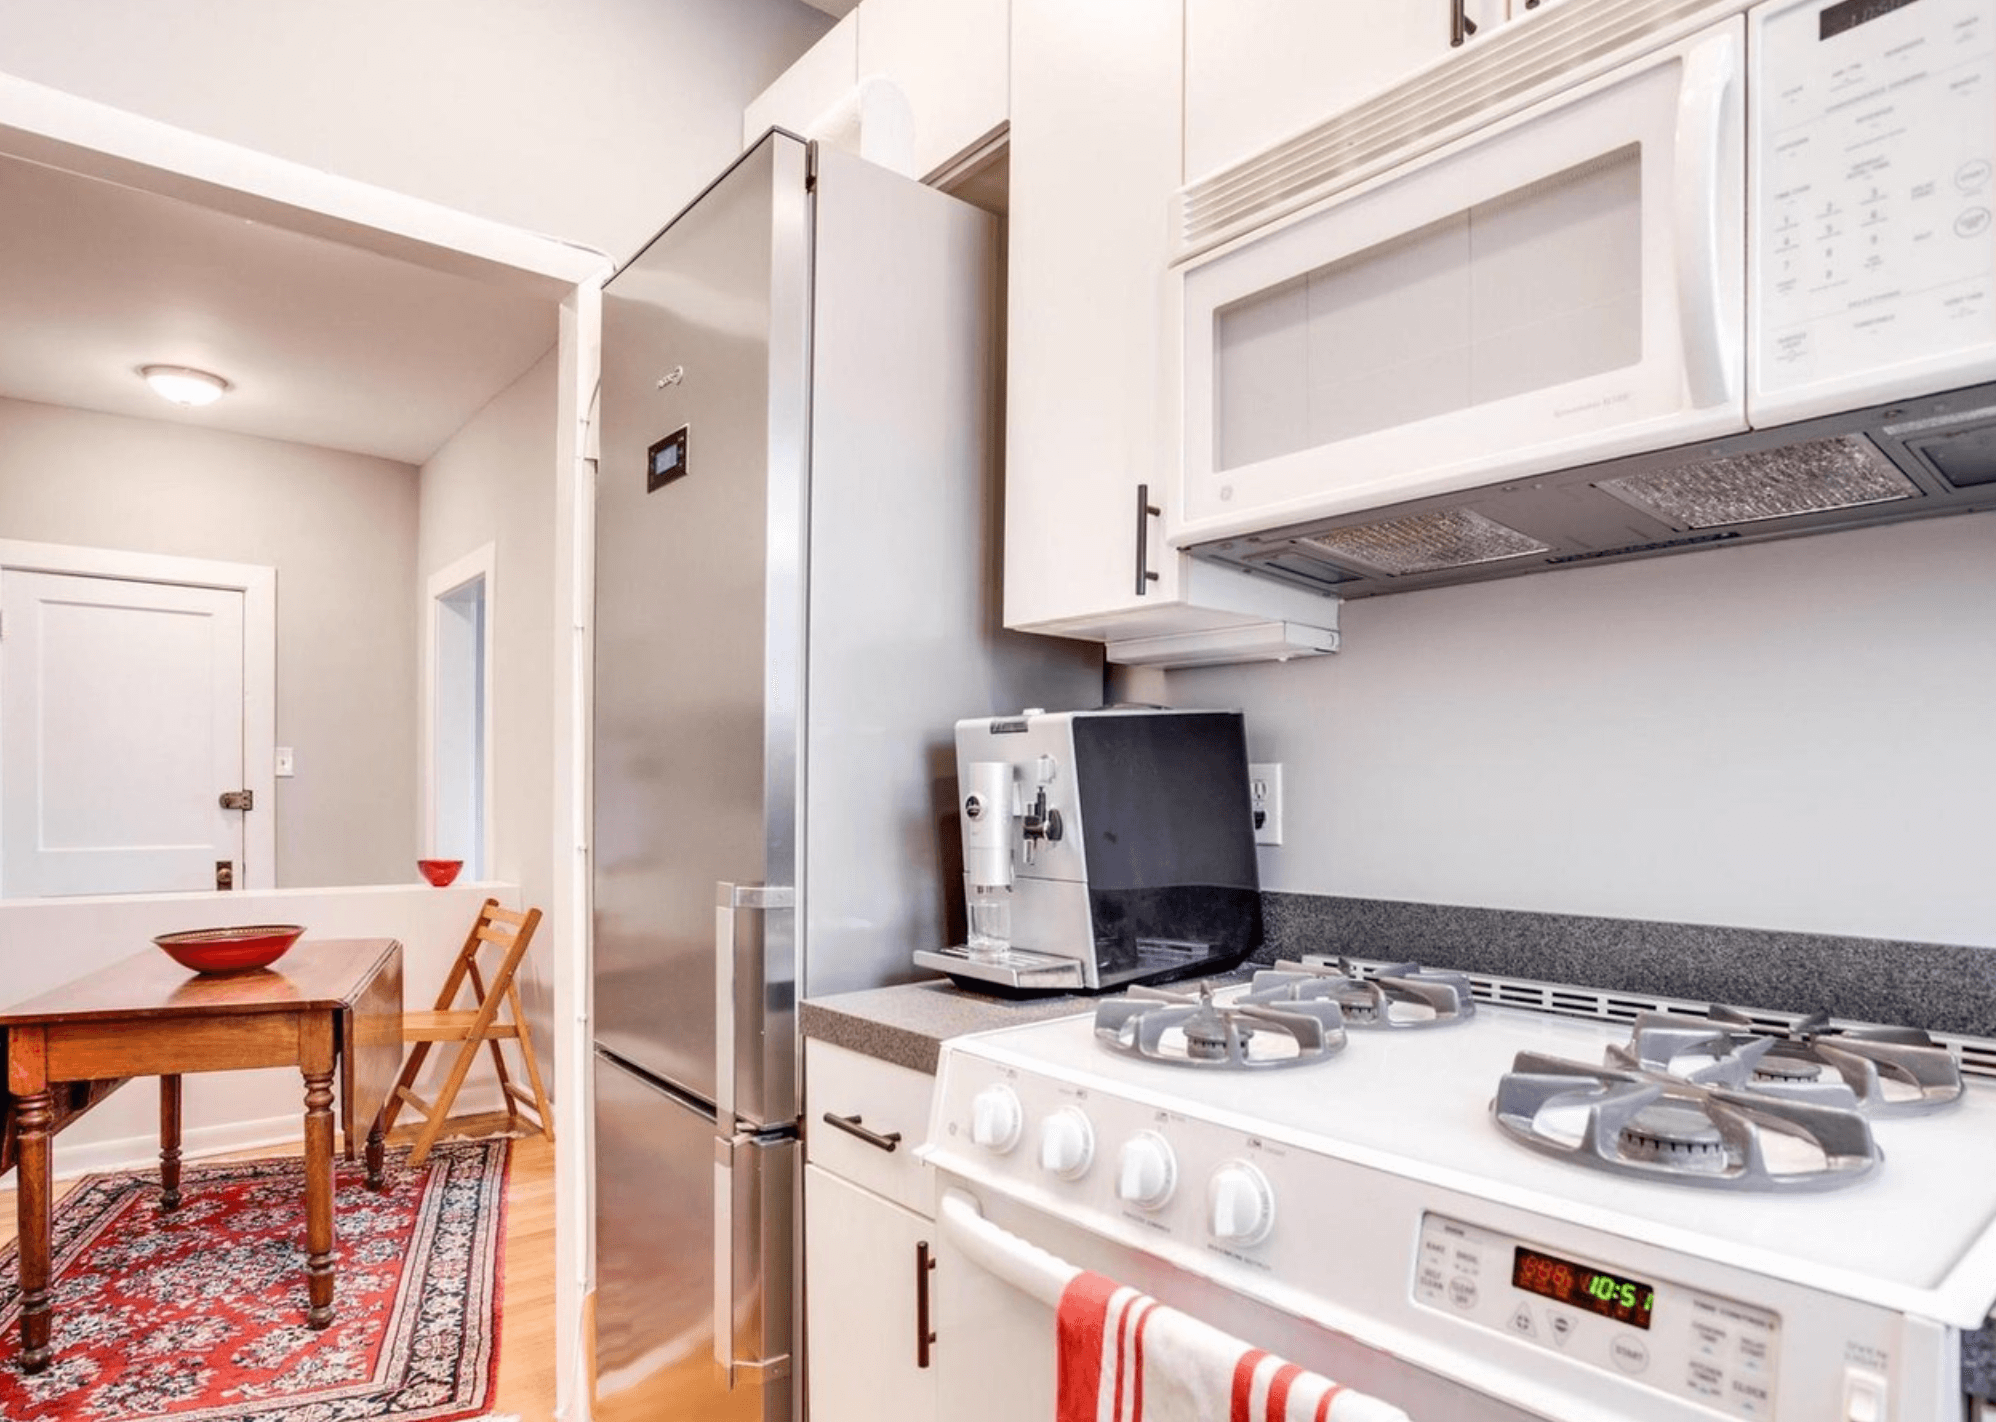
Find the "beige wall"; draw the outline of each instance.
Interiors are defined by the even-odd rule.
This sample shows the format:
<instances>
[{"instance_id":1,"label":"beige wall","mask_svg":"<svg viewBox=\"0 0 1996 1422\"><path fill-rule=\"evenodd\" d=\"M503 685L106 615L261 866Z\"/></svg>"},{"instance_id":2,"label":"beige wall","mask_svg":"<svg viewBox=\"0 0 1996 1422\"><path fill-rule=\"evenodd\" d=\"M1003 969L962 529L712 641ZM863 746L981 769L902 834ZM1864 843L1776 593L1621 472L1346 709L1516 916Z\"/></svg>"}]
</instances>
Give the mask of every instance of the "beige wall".
<instances>
[{"instance_id":1,"label":"beige wall","mask_svg":"<svg viewBox=\"0 0 1996 1422\"><path fill-rule=\"evenodd\" d=\"M487 595L493 651L493 704L489 709L495 764L488 804L493 823L493 861L488 876L519 883L528 904L549 905L553 887L549 853L553 807L552 711L556 680L552 533L555 518L556 358L552 349L533 368L496 397L421 468L414 601L426 618L429 577L488 543L494 544L494 569Z\"/></svg>"},{"instance_id":2,"label":"beige wall","mask_svg":"<svg viewBox=\"0 0 1996 1422\"><path fill-rule=\"evenodd\" d=\"M830 17L794 0L345 0L335 8L264 0L5 0L0 21L0 71L307 165L627 257L739 149L742 108L832 24Z\"/></svg>"},{"instance_id":3,"label":"beige wall","mask_svg":"<svg viewBox=\"0 0 1996 1422\"><path fill-rule=\"evenodd\" d=\"M276 782L277 884L286 887L400 882L414 878L417 773L414 704L418 652L408 605L416 558L417 470L375 457L0 398L0 537L268 565L277 568L277 743L295 748L298 774Z\"/></svg>"},{"instance_id":4,"label":"beige wall","mask_svg":"<svg viewBox=\"0 0 1996 1422\"><path fill-rule=\"evenodd\" d=\"M1175 705L1237 705L1247 710L1251 756L1285 763L1285 845L1263 850L1264 884L1282 890L1996 946L1996 875L1990 868L1990 818L1996 787L1996 513L1984 513L1354 602L1343 607L1344 652L1307 662L1169 674L1165 684Z\"/></svg>"},{"instance_id":5,"label":"beige wall","mask_svg":"<svg viewBox=\"0 0 1996 1422\"><path fill-rule=\"evenodd\" d=\"M486 596L492 663L488 734L493 737L493 777L486 802L492 821L493 862L487 876L520 884L523 904L553 909L554 699L557 687L554 564L557 357L552 349L533 368L496 397L421 468L417 563L413 585L421 639L431 575L490 543L494 565ZM551 943L541 942L520 972L526 1009L539 1041L552 1042ZM428 735L419 712L415 720L419 737ZM546 1062L552 1092L555 1063Z\"/></svg>"}]
</instances>

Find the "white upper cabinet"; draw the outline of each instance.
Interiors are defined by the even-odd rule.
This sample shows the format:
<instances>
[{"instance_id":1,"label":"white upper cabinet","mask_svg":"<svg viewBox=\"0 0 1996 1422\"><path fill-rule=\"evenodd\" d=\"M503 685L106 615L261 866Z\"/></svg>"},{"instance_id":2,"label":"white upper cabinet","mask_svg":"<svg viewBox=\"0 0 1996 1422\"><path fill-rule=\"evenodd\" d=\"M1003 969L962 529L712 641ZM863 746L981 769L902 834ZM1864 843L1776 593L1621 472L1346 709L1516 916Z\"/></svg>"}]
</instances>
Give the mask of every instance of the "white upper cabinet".
<instances>
[{"instance_id":1,"label":"white upper cabinet","mask_svg":"<svg viewBox=\"0 0 1996 1422\"><path fill-rule=\"evenodd\" d=\"M861 79L877 74L893 81L905 95L913 118L913 176L928 177L946 171L961 157L980 148L1004 127L1008 114L1009 26L1010 0L865 0L851 15L858 20L857 71Z\"/></svg>"},{"instance_id":2,"label":"white upper cabinet","mask_svg":"<svg viewBox=\"0 0 1996 1422\"><path fill-rule=\"evenodd\" d=\"M1185 664L1184 656L1230 660L1228 630L1273 656L1328 648L1336 621L1336 601L1202 566L1169 549L1166 517L1141 510L1171 508L1177 475L1177 317L1168 269L1170 204L1181 178L1183 38L1180 6L1152 0L1013 0L1004 621L1011 627L1105 641L1111 661Z\"/></svg>"},{"instance_id":3,"label":"white upper cabinet","mask_svg":"<svg viewBox=\"0 0 1996 1422\"><path fill-rule=\"evenodd\" d=\"M744 110L743 141L745 148L773 126L804 136L813 123L851 95L859 77L857 36L859 18L857 9L844 17Z\"/></svg>"},{"instance_id":4,"label":"white upper cabinet","mask_svg":"<svg viewBox=\"0 0 1996 1422\"><path fill-rule=\"evenodd\" d=\"M1447 54L1453 41L1455 0L1185 0L1185 176L1193 182L1256 154ZM1504 21L1508 0L1462 0L1465 18L1476 30L1464 40L1471 45Z\"/></svg>"},{"instance_id":5,"label":"white upper cabinet","mask_svg":"<svg viewBox=\"0 0 1996 1422\"><path fill-rule=\"evenodd\" d=\"M825 136L811 130L867 81L884 81L894 89L894 102L870 112L875 119L888 114L898 131L889 151L864 151L863 155L923 179L947 172L959 158L979 149L1003 129L1007 116L1009 0L864 0L744 110L744 143L750 142L773 124L808 137Z\"/></svg>"}]
</instances>

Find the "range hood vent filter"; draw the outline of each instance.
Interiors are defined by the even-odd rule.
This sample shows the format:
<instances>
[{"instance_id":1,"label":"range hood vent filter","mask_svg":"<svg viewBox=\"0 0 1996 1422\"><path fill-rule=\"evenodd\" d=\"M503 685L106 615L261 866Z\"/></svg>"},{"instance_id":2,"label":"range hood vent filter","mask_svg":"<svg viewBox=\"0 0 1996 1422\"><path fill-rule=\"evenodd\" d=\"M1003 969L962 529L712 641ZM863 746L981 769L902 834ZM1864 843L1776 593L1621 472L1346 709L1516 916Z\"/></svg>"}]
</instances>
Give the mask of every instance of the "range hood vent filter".
<instances>
[{"instance_id":1,"label":"range hood vent filter","mask_svg":"<svg viewBox=\"0 0 1996 1422\"><path fill-rule=\"evenodd\" d=\"M1688 529L1703 529L1838 510L1918 497L1920 491L1865 436L1852 434L1762 451L1747 452L1712 461L1599 481L1596 487L1663 520Z\"/></svg>"},{"instance_id":2,"label":"range hood vent filter","mask_svg":"<svg viewBox=\"0 0 1996 1422\"><path fill-rule=\"evenodd\" d=\"M1327 556L1392 576L1439 571L1551 551L1548 545L1469 509L1449 509L1381 522L1327 530L1296 540L1299 545Z\"/></svg>"}]
</instances>

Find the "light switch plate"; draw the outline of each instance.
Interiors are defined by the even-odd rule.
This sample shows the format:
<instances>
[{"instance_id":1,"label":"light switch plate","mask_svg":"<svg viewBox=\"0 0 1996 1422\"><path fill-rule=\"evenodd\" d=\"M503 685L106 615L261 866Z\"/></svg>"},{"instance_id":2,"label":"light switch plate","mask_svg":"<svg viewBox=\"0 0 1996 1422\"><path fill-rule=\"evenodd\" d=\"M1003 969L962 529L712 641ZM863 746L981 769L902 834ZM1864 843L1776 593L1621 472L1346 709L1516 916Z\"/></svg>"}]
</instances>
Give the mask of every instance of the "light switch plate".
<instances>
[{"instance_id":1,"label":"light switch plate","mask_svg":"<svg viewBox=\"0 0 1996 1422\"><path fill-rule=\"evenodd\" d=\"M293 777L295 773L295 765L293 748L286 746L275 747L275 762L274 775L279 778Z\"/></svg>"},{"instance_id":2,"label":"light switch plate","mask_svg":"<svg viewBox=\"0 0 1996 1422\"><path fill-rule=\"evenodd\" d=\"M1283 804L1282 777L1283 767L1281 763L1251 763L1249 767L1252 811L1254 816L1255 843L1277 845L1282 844L1282 814Z\"/></svg>"}]
</instances>

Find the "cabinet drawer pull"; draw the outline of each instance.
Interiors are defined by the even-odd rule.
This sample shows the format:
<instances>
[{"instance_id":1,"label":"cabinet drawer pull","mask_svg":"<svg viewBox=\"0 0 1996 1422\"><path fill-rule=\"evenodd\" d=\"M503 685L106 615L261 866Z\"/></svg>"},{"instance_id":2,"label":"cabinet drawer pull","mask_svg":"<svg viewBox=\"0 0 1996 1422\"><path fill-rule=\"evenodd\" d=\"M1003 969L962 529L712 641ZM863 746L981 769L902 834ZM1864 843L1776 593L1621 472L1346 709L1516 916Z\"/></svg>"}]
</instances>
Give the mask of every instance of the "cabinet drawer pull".
<instances>
[{"instance_id":1,"label":"cabinet drawer pull","mask_svg":"<svg viewBox=\"0 0 1996 1422\"><path fill-rule=\"evenodd\" d=\"M1162 514L1160 508L1150 502L1148 484L1139 484L1137 488L1135 582L1134 593L1139 596L1147 595L1150 583L1159 580L1160 575L1148 568L1148 550L1149 520Z\"/></svg>"},{"instance_id":2,"label":"cabinet drawer pull","mask_svg":"<svg viewBox=\"0 0 1996 1422\"><path fill-rule=\"evenodd\" d=\"M848 1133L883 1151L894 1152L902 1139L901 1132L878 1133L863 1126L860 1114L843 1117L827 1111L823 1118L825 1123Z\"/></svg>"},{"instance_id":3,"label":"cabinet drawer pull","mask_svg":"<svg viewBox=\"0 0 1996 1422\"><path fill-rule=\"evenodd\" d=\"M1472 19L1466 13L1467 0L1453 0L1451 11L1451 32L1450 43L1451 47L1460 47L1466 39L1475 35L1478 28Z\"/></svg>"},{"instance_id":4,"label":"cabinet drawer pull","mask_svg":"<svg viewBox=\"0 0 1996 1422\"><path fill-rule=\"evenodd\" d=\"M938 1338L931 1325L930 1275L937 1265L929 1241L918 1241L916 1248L916 1297L917 1365L920 1370L931 1366L931 1348Z\"/></svg>"}]
</instances>

